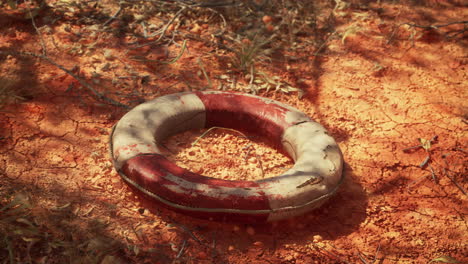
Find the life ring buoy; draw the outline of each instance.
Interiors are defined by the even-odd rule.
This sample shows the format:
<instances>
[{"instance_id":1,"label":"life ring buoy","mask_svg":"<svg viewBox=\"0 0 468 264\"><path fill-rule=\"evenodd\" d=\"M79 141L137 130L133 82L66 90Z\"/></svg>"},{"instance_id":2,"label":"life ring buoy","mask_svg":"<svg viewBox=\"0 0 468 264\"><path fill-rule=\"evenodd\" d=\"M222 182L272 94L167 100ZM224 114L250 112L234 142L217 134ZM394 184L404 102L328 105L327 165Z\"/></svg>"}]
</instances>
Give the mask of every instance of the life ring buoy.
<instances>
[{"instance_id":1,"label":"life ring buoy","mask_svg":"<svg viewBox=\"0 0 468 264\"><path fill-rule=\"evenodd\" d=\"M189 92L166 95L139 105L123 116L114 127L110 139L111 154L115 169L128 184L154 201L171 209L191 216L217 220L250 223L270 222L302 214L320 206L335 192L343 180L343 157L338 145L322 126L294 108L279 102L253 95L218 91L205 91L203 92ZM287 152L295 162L294 166L279 176L253 181L233 181L217 179L197 174L177 166L162 155L157 143L171 135L191 129L208 128L213 126L230 128L253 133L268 138Z\"/></svg>"}]
</instances>

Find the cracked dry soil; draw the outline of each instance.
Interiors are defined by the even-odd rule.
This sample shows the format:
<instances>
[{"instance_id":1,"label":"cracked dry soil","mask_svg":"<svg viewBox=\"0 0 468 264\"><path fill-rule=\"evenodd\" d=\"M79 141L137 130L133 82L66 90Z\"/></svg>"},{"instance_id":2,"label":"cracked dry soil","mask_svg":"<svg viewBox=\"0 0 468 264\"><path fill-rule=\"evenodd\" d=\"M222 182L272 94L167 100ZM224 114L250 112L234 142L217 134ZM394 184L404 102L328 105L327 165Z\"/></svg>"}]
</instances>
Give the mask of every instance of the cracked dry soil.
<instances>
[{"instance_id":1,"label":"cracked dry soil","mask_svg":"<svg viewBox=\"0 0 468 264\"><path fill-rule=\"evenodd\" d=\"M13 79L18 87L26 87L33 95L28 100L7 106L0 111L0 192L3 199L18 192L25 193L36 206L32 213L52 237L89 244L93 241L107 241L113 248L99 255L98 262L105 263L111 259L125 263L406 263L426 263L440 256L450 256L466 264L468 253L467 195L462 192L468 189L467 172L467 40L421 39L389 45L376 34L378 17L371 16L363 23L371 33L350 35L343 44L340 38L329 40L326 56L315 58L306 50L296 55L311 59L288 62L290 67L279 69L281 76L293 81L299 77L306 96L299 100L296 95L263 91L259 94L294 106L325 126L338 142L344 155L346 180L336 195L320 209L290 220L255 226L205 221L183 216L151 205L139 198L122 181L113 169L108 153L108 138L111 128L126 111L117 107L98 103L71 77L50 64L29 58L6 55L0 55L0 74ZM188 52L177 63L157 68L130 60L124 46L110 33L94 40L112 52L112 57L100 48L83 55L64 52L75 43L84 44L88 39L78 34L85 28L65 22L52 25L52 31L42 31L50 57L68 68L79 65L74 71L91 80L94 86L107 87L109 96L116 91L128 95L135 90L146 99L188 89L177 75L194 83L205 83L203 76L198 75L197 58L209 56L209 48L194 40L187 41ZM229 179L255 179L276 175L292 165L292 161L281 152L271 148L262 138L246 139L233 132L217 129L200 139L195 146L191 145L204 131L191 131L169 138L165 143L168 157L197 173ZM40 50L38 37L32 25L20 21L0 28L0 49ZM468 9L458 7L434 8L419 7L427 14L458 20ZM398 11L401 17L414 15L416 11L401 5L382 6L389 17ZM179 49L149 48L157 59L168 60L168 54L177 54ZM53 251L35 254L47 256L45 263L57 263L63 260L62 252ZM405 149L420 144L417 138L430 139L436 135L437 139L426 152L423 148ZM221 72L223 64L215 60L205 68L213 76ZM431 159L420 168L429 153ZM6 252L0 250L0 257L7 257Z\"/></svg>"}]
</instances>

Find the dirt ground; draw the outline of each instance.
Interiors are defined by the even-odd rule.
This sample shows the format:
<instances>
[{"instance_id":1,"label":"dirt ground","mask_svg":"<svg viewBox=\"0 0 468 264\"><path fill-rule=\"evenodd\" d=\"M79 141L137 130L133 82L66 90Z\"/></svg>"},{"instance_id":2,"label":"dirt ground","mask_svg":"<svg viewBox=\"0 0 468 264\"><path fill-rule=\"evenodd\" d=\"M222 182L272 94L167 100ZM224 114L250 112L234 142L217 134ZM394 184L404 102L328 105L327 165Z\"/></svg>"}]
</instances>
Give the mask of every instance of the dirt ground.
<instances>
[{"instance_id":1,"label":"dirt ground","mask_svg":"<svg viewBox=\"0 0 468 264\"><path fill-rule=\"evenodd\" d=\"M467 33L468 6L461 1L329 1L316 1L308 19L301 13L309 1L272 1L272 6L248 6L221 8L189 7L176 14L182 5L176 1L162 5L119 3L108 1L47 1L48 7L38 8L33 21L25 16L28 9L12 8L0 1L0 84L16 92L24 100L10 99L0 111L0 263L362 263L468 263L467 181L468 67ZM181 215L152 205L132 191L114 170L109 156L108 141L111 128L128 109L117 104L132 106L161 95L198 89L220 89L256 93L294 106L325 126L337 141L344 155L346 179L337 194L319 209L298 218L261 225L210 222ZM243 137L233 131L214 129L201 138L203 131L189 131L164 141L169 159L197 173L227 179L257 179L277 175L294 163L279 150L272 149L264 139ZM254 68L240 51L259 39L248 32L254 29L263 39L275 38L255 51L255 70L272 78L253 79L250 70ZM242 37L237 41L222 36L236 36ZM239 16L246 10L253 11L247 16Z\"/></svg>"}]
</instances>

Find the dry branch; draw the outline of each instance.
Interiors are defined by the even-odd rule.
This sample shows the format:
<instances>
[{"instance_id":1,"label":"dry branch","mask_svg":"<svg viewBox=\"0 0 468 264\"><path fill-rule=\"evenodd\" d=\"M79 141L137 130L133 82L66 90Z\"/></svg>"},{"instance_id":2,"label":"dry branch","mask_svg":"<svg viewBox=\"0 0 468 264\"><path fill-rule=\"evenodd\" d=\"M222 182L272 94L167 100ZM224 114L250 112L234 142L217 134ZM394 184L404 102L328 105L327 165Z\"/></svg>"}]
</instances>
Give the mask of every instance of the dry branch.
<instances>
[{"instance_id":1,"label":"dry branch","mask_svg":"<svg viewBox=\"0 0 468 264\"><path fill-rule=\"evenodd\" d=\"M55 61L44 55L28 52L22 52L0 51L0 54L11 55L15 55L35 57L44 60L58 68L74 78L84 87L88 89L98 100L103 101L112 105L120 107L127 109L130 109L130 106L119 102L107 97L95 89L88 83L85 80L63 66L55 62Z\"/></svg>"},{"instance_id":2,"label":"dry branch","mask_svg":"<svg viewBox=\"0 0 468 264\"><path fill-rule=\"evenodd\" d=\"M420 25L412 23L404 23L401 25L407 25L411 27L419 28L427 30L439 30L444 27L447 27L453 25L464 25L463 29L456 30L452 30L444 33L444 35L448 38L452 38L452 39L458 36L463 34L468 31L468 21L457 21L453 22L443 24L435 25L430 25L424 26L426 25Z\"/></svg>"}]
</instances>

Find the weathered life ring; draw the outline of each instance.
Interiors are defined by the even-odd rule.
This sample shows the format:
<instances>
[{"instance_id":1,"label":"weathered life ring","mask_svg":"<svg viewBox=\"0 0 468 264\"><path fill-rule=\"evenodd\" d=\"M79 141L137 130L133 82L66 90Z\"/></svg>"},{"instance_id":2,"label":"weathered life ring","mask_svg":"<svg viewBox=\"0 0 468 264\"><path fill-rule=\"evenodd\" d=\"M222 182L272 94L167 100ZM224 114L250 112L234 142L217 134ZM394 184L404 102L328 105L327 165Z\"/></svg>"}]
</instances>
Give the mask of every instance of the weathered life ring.
<instances>
[{"instance_id":1,"label":"weathered life ring","mask_svg":"<svg viewBox=\"0 0 468 264\"><path fill-rule=\"evenodd\" d=\"M114 127L110 140L112 158L115 168L126 182L137 190L156 202L178 212L201 218L249 223L268 222L287 218L305 213L323 204L337 189L343 180L343 161L342 154L336 142L322 126L294 108L276 101L252 95L217 91L179 93L163 96L139 105L124 115ZM161 153L158 143L167 137L191 129L214 127L213 126L230 128L253 133L268 138L287 152L295 162L294 166L279 176L253 181L232 181L211 178L197 174L176 165L165 158Z\"/></svg>"}]
</instances>

